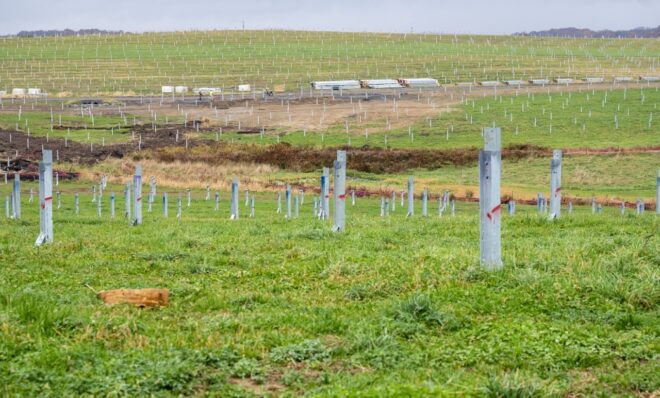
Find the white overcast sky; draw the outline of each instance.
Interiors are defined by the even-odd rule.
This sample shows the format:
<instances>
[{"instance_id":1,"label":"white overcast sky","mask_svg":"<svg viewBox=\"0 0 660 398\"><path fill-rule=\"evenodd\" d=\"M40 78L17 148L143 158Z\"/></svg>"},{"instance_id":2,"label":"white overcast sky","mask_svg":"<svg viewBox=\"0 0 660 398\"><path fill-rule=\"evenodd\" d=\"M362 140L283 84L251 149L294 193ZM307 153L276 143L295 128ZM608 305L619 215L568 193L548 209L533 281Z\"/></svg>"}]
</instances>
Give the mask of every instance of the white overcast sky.
<instances>
[{"instance_id":1,"label":"white overcast sky","mask_svg":"<svg viewBox=\"0 0 660 398\"><path fill-rule=\"evenodd\" d=\"M501 34L561 27L575 27L596 29L628 29L641 26L653 27L660 24L660 0L269 0L15 0L0 0L0 34L12 34L24 30L96 28L137 32L199 29L238 29L244 20L247 29L297 29L351 31L414 32Z\"/></svg>"}]
</instances>

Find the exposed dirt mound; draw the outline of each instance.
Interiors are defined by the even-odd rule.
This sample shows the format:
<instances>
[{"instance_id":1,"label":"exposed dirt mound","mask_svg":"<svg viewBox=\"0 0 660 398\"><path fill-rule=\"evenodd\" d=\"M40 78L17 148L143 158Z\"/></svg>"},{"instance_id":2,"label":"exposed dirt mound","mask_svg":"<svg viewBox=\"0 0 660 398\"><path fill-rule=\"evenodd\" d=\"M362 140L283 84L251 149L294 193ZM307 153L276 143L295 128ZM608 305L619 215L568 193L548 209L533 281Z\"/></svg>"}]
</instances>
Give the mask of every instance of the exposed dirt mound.
<instances>
[{"instance_id":1,"label":"exposed dirt mound","mask_svg":"<svg viewBox=\"0 0 660 398\"><path fill-rule=\"evenodd\" d=\"M152 153L156 160L165 162L174 161L192 161L219 164L234 162L269 164L285 169L297 171L312 171L331 164L336 157L337 149L346 149L351 170L378 173L393 173L413 169L435 169L450 165L476 164L479 150L475 148L447 150L391 149L365 147L321 148L293 146L286 143L281 143L265 147L253 145L225 145L199 146L191 150L175 147L163 148ZM533 156L549 156L551 151L545 148L526 145L510 146L503 150L503 157L515 159Z\"/></svg>"}]
</instances>

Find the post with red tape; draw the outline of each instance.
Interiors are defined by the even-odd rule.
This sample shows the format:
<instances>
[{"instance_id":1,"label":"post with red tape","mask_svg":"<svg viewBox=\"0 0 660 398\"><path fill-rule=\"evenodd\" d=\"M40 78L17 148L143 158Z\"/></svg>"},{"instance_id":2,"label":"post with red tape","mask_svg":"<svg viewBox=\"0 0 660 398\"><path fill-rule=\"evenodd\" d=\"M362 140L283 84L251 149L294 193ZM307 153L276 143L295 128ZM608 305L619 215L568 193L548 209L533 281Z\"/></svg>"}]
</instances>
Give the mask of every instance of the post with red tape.
<instances>
[{"instance_id":1,"label":"post with red tape","mask_svg":"<svg viewBox=\"0 0 660 398\"><path fill-rule=\"evenodd\" d=\"M345 214L346 192L345 188L347 159L345 150L337 150L337 160L334 161L334 190L333 194L334 204L333 232L342 232L345 228Z\"/></svg>"},{"instance_id":2,"label":"post with red tape","mask_svg":"<svg viewBox=\"0 0 660 398\"><path fill-rule=\"evenodd\" d=\"M561 179L562 157L562 150L554 150L552 160L551 158L550 199L550 219L555 219L560 217L561 207Z\"/></svg>"},{"instance_id":3,"label":"post with red tape","mask_svg":"<svg viewBox=\"0 0 660 398\"><path fill-rule=\"evenodd\" d=\"M480 254L481 266L489 270L494 270L502 268L501 251L501 217L500 188L501 166L501 128L484 128L483 133L485 140L485 149L479 152L480 206Z\"/></svg>"},{"instance_id":4,"label":"post with red tape","mask_svg":"<svg viewBox=\"0 0 660 398\"><path fill-rule=\"evenodd\" d=\"M53 175L52 154L52 150L43 150L43 158L39 165L39 192L40 214L40 233L35 243L36 246L40 246L45 243L53 243L53 220L52 197Z\"/></svg>"},{"instance_id":5,"label":"post with red tape","mask_svg":"<svg viewBox=\"0 0 660 398\"><path fill-rule=\"evenodd\" d=\"M142 224L142 169L141 165L137 164L135 170L135 174L133 178L133 214L132 225L138 226Z\"/></svg>"}]
</instances>

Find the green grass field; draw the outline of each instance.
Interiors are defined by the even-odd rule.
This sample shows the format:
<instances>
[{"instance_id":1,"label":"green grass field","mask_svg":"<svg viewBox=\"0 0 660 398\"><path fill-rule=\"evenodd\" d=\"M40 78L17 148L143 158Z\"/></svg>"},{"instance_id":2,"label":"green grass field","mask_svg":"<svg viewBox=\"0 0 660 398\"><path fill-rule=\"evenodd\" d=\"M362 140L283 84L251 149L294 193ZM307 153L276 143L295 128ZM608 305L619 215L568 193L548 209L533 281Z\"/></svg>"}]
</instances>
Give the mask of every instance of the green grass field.
<instances>
[{"instance_id":1,"label":"green grass field","mask_svg":"<svg viewBox=\"0 0 660 398\"><path fill-rule=\"evenodd\" d=\"M249 396L253 394L333 396L342 395L385 396L475 395L482 396L651 395L660 389L658 375L659 223L653 214L619 216L616 208L608 208L598 217L585 207L550 223L531 207L519 206L516 216L503 215L503 272L481 272L478 265L478 218L476 205L458 203L456 217L406 218L400 208L387 219L379 218L377 199L359 199L355 207L349 206L347 232L331 234L328 222L313 220L310 194L298 219L286 220L275 212L275 194L257 194L256 219L246 218L247 209L240 203L241 220L228 221L228 194L224 191L219 214L197 193L191 209L184 207L182 220L175 219L175 195L170 193L170 217L163 220L159 200L140 227L130 227L122 217L123 198L117 197L117 220L109 220L106 194L103 217L98 219L89 193L81 195L81 215L75 216L70 186L63 186L63 207L55 212L55 243L41 248L32 247L38 231L37 204L29 205L24 194L23 221L0 220L0 377L3 395L200 395ZM171 290L171 306L154 310L104 306L85 285L98 289L164 287Z\"/></svg>"},{"instance_id":2,"label":"green grass field","mask_svg":"<svg viewBox=\"0 0 660 398\"><path fill-rule=\"evenodd\" d=\"M350 132L346 134L345 123L331 126L324 132L283 131L265 136L239 134L229 131L223 131L222 139L227 141L272 144L279 141L299 145L332 146L349 145L362 146L384 147L387 135L387 146L394 148L427 148L440 149L474 147L481 147L483 139L480 133L483 127L495 125L502 128L502 145L517 144L530 144L553 148L595 148L653 146L660 146L660 124L657 120L660 95L657 87L629 90L593 91L585 88L580 92L553 92L549 95L540 93L505 96L492 96L468 102L438 116L426 118L410 126L410 134L408 128L388 130L384 119L358 125L350 119ZM214 138L215 134L207 134L207 138Z\"/></svg>"},{"instance_id":3,"label":"green grass field","mask_svg":"<svg viewBox=\"0 0 660 398\"><path fill-rule=\"evenodd\" d=\"M153 33L112 36L91 36L56 38L0 38L0 89L38 87L52 94L69 93L75 95L106 93L160 93L160 85L185 85L189 87L218 87L231 91L240 83L250 83L256 88L272 87L276 84L285 84L288 90L297 90L315 80L417 77L433 77L444 83L489 80L600 76L607 77L653 75L660 55L660 44L654 39L621 40L615 39L574 39L489 36L268 31L208 31L202 32Z\"/></svg>"}]
</instances>

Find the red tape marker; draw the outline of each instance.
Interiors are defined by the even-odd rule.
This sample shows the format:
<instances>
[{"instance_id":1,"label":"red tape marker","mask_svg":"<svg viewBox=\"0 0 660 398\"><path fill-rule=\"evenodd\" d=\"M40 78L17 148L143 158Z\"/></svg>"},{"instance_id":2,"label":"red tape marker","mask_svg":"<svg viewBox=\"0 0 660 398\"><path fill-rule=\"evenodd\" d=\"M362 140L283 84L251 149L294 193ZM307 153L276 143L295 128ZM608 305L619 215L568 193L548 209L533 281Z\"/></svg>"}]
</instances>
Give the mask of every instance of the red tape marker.
<instances>
[{"instance_id":1,"label":"red tape marker","mask_svg":"<svg viewBox=\"0 0 660 398\"><path fill-rule=\"evenodd\" d=\"M342 194L337 197L341 200L345 200L346 198L346 194Z\"/></svg>"},{"instance_id":2,"label":"red tape marker","mask_svg":"<svg viewBox=\"0 0 660 398\"><path fill-rule=\"evenodd\" d=\"M487 212L487 218L492 221L494 215L499 212L501 208L501 204L499 204L493 208L490 212Z\"/></svg>"}]
</instances>

